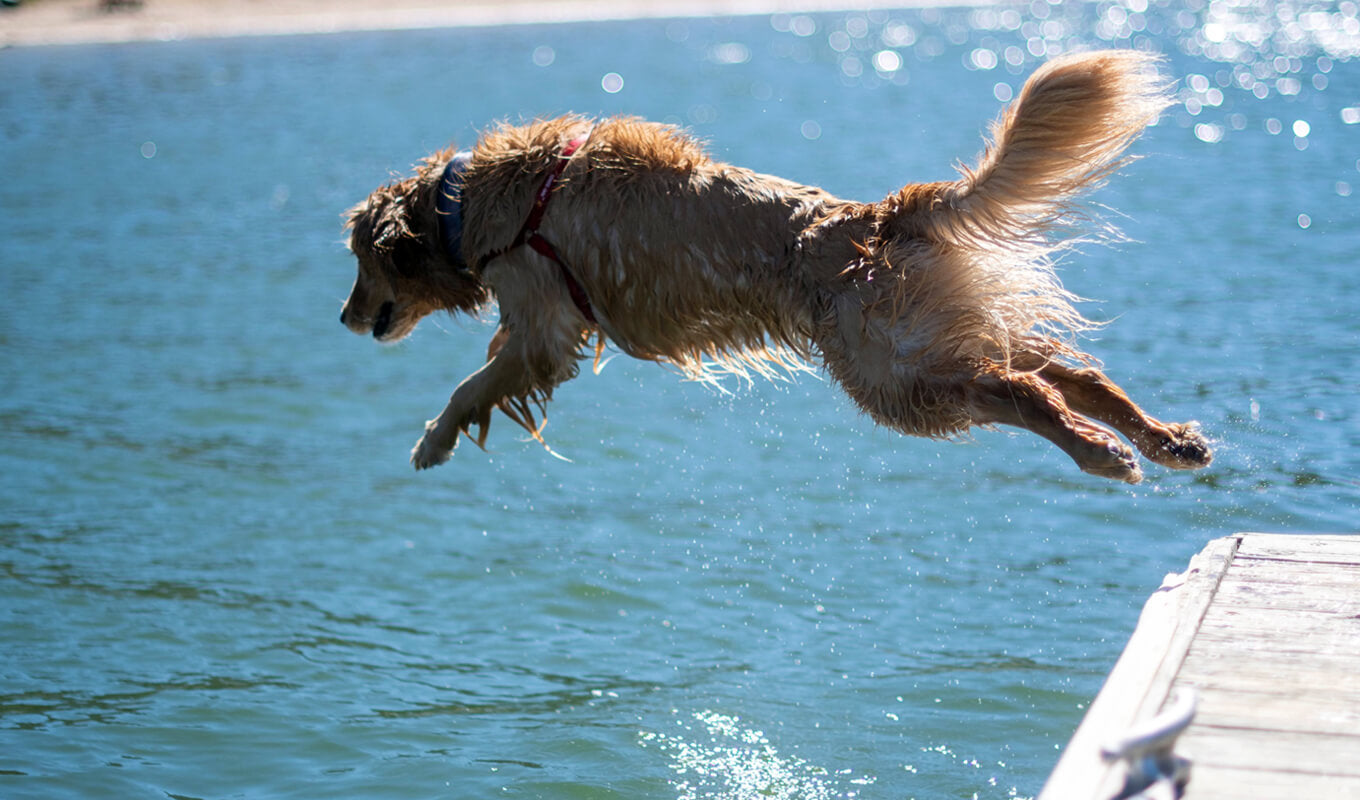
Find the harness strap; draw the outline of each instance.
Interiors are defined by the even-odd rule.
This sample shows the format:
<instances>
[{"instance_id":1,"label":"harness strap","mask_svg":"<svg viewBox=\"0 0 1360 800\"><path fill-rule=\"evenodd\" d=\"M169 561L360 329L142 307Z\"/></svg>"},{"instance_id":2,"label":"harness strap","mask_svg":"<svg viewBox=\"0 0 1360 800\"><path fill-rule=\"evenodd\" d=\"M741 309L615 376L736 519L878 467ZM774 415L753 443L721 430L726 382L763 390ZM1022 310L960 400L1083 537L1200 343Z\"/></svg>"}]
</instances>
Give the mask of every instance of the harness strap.
<instances>
[{"instance_id":1,"label":"harness strap","mask_svg":"<svg viewBox=\"0 0 1360 800\"><path fill-rule=\"evenodd\" d=\"M560 156L541 184L530 212L515 239L509 246L484 255L479 261L478 271L482 270L491 261L502 256L519 247L527 244L534 250L555 263L566 284L572 300L586 320L595 325L597 321L587 294L550 242L538 232L554 188L573 154L590 139L590 132L584 135L574 138L564 147Z\"/></svg>"}]
</instances>

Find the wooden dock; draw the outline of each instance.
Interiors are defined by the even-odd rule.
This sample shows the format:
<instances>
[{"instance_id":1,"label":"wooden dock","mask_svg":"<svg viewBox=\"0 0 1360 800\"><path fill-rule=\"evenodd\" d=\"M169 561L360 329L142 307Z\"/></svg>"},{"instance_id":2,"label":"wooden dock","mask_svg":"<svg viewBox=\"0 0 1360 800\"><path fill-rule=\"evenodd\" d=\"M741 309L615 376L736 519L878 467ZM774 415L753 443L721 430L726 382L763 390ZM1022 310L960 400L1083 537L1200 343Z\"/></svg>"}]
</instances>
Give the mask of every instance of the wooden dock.
<instances>
[{"instance_id":1,"label":"wooden dock","mask_svg":"<svg viewBox=\"0 0 1360 800\"><path fill-rule=\"evenodd\" d=\"M1130 770L1126 762L1101 756L1123 736L1179 703L1188 718L1188 702L1196 703L1195 714L1174 745L1174 755L1189 762L1189 780L1182 795L1187 800L1360 799L1360 536L1241 533L1213 541L1191 561L1187 572L1170 575L1148 601L1131 639L1045 785L1039 800L1102 800L1118 797ZM1149 790L1148 797L1175 797Z\"/></svg>"}]
</instances>

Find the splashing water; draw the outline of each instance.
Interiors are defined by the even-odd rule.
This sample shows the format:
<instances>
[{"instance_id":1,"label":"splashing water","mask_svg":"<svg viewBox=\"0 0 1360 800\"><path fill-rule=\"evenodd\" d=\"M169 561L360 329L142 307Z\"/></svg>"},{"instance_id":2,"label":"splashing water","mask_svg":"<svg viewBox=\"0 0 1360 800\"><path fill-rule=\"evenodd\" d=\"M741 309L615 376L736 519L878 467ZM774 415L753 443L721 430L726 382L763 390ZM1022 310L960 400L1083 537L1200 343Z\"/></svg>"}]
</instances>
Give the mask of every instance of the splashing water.
<instances>
[{"instance_id":1,"label":"splashing water","mask_svg":"<svg viewBox=\"0 0 1360 800\"><path fill-rule=\"evenodd\" d=\"M848 800L859 796L857 790L840 788L841 779L853 785L870 785L876 781L872 776L854 777L851 770L839 770L834 778L830 771L798 757L779 754L761 731L740 727L740 718L705 710L691 714L705 729L708 741L701 741L690 735L694 727L677 718L676 723L686 731L685 735L645 732L639 733L639 743L644 747L656 747L671 758L670 767L678 777L671 782L677 793L677 800L700 800L704 798L722 798L726 800Z\"/></svg>"}]
</instances>

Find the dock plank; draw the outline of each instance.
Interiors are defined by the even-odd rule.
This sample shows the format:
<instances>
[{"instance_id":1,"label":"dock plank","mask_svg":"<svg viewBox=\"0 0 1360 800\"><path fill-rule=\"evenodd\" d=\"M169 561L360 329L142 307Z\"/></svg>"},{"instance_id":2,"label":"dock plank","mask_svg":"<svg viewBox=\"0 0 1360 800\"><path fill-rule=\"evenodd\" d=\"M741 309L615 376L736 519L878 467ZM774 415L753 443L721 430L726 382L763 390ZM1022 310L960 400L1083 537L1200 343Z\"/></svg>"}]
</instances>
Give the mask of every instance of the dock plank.
<instances>
[{"instance_id":1,"label":"dock plank","mask_svg":"<svg viewBox=\"0 0 1360 800\"><path fill-rule=\"evenodd\" d=\"M1228 682L1196 682L1199 699L1195 725L1216 728L1233 728L1266 730L1289 734L1321 734L1329 736L1360 736L1360 693L1333 696L1324 691L1267 693L1235 686ZM1354 744L1357 764L1360 764L1360 738Z\"/></svg>"},{"instance_id":2,"label":"dock plank","mask_svg":"<svg viewBox=\"0 0 1360 800\"><path fill-rule=\"evenodd\" d=\"M1279 587L1291 585L1277 582L1263 586L1246 579L1239 570L1231 572L1221 583L1218 592L1219 599L1236 607L1256 607L1339 613L1360 614L1360 598L1351 591L1354 587L1342 582L1324 582L1318 585L1310 584L1311 591L1282 591Z\"/></svg>"},{"instance_id":3,"label":"dock plank","mask_svg":"<svg viewBox=\"0 0 1360 800\"><path fill-rule=\"evenodd\" d=\"M1193 765L1206 765L1291 773L1304 773L1357 779L1360 789L1360 736L1337 736L1329 734L1290 732L1249 728L1224 728L1195 724L1181 739L1177 753L1191 759ZM1196 796L1192 777L1192 787L1186 794L1187 800Z\"/></svg>"},{"instance_id":4,"label":"dock plank","mask_svg":"<svg viewBox=\"0 0 1360 800\"><path fill-rule=\"evenodd\" d=\"M1193 769L1191 782L1195 787L1193 797L1197 800L1244 800L1252 798L1289 797L1301 800L1360 800L1360 791L1352 778L1344 776L1321 775L1294 771L1280 771L1196 764Z\"/></svg>"},{"instance_id":5,"label":"dock plank","mask_svg":"<svg viewBox=\"0 0 1360 800\"><path fill-rule=\"evenodd\" d=\"M1271 534L1255 533L1245 535L1239 550L1239 558L1269 558L1293 561L1309 561L1317 563L1351 563L1360 565L1360 539L1352 535L1320 535L1302 536L1287 534Z\"/></svg>"},{"instance_id":6,"label":"dock plank","mask_svg":"<svg viewBox=\"0 0 1360 800\"><path fill-rule=\"evenodd\" d=\"M1298 652L1280 651L1263 654L1256 648L1242 647L1239 643L1227 642L1241 649L1220 649L1208 653L1200 642L1192 650L1178 676L1178 682L1195 687L1220 686L1231 691L1253 691L1264 694L1325 694L1336 698L1338 702L1360 700L1360 670L1354 657L1333 656L1325 658L1312 656L1302 660Z\"/></svg>"},{"instance_id":7,"label":"dock plank","mask_svg":"<svg viewBox=\"0 0 1360 800\"><path fill-rule=\"evenodd\" d=\"M1124 768L1100 762L1100 746L1161 711L1174 689L1193 688L1199 700L1198 712L1175 750L1194 762L1185 800L1216 800L1220 798L1360 798L1360 536L1244 533L1210 542L1182 575L1169 575L1146 605L1130 641L1045 786L1039 800L1111 798L1122 782Z\"/></svg>"},{"instance_id":8,"label":"dock plank","mask_svg":"<svg viewBox=\"0 0 1360 800\"><path fill-rule=\"evenodd\" d=\"M1282 586L1291 587L1305 586L1321 588L1340 588L1353 587L1357 576L1360 572L1360 565L1352 565L1348 562L1332 562L1294 561L1279 559L1241 559L1234 562L1232 571L1234 580L1247 581L1265 588Z\"/></svg>"},{"instance_id":9,"label":"dock plank","mask_svg":"<svg viewBox=\"0 0 1360 800\"><path fill-rule=\"evenodd\" d=\"M1353 615L1323 611L1308 611L1262 607L1230 607L1216 606L1208 611L1202 621L1200 628L1201 635L1221 635L1242 640L1255 640L1268 649L1287 636L1290 642L1323 652L1346 652L1349 648L1355 655L1360 655L1360 620Z\"/></svg>"}]
</instances>

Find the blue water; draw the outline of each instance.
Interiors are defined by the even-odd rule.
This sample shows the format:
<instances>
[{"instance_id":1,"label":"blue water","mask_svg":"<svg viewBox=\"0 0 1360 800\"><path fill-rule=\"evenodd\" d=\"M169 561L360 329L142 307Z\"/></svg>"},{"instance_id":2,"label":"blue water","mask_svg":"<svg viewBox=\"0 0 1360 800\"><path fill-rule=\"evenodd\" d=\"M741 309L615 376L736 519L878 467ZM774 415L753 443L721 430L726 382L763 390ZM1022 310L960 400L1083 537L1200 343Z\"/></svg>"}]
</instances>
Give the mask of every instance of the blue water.
<instances>
[{"instance_id":1,"label":"blue water","mask_svg":"<svg viewBox=\"0 0 1360 800\"><path fill-rule=\"evenodd\" d=\"M731 18L0 51L0 471L0 795L9 798L1009 798L1035 795L1164 573L1178 570L1210 539L1240 530L1355 531L1360 483L1360 425L1353 378L1360 370L1360 28L1354 2L1249 9L1218 3L1170 8L1129 3ZM568 111L635 114L689 125L722 159L868 200L911 180L938 180L980 149L980 130L1046 51L1111 44L1167 52L1180 103L1135 148L1142 158L1099 195L1132 241L1070 258L1062 273L1091 316L1112 321L1089 346L1139 402L1166 420L1198 419L1217 442L1217 461L1200 474L1151 468L1137 488L1085 476L1038 436L983 431L961 443L906 439L875 428L826 380L730 385L725 395L623 356L558 391L546 432L562 463L501 419L485 454L465 445L445 467L416 475L405 462L423 423L483 357L488 325L433 317L405 344L383 350L336 322L354 267L342 244L340 212L425 153L497 120Z\"/></svg>"}]
</instances>

